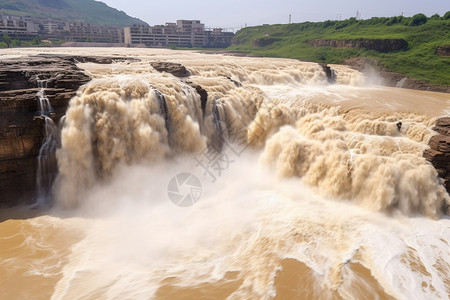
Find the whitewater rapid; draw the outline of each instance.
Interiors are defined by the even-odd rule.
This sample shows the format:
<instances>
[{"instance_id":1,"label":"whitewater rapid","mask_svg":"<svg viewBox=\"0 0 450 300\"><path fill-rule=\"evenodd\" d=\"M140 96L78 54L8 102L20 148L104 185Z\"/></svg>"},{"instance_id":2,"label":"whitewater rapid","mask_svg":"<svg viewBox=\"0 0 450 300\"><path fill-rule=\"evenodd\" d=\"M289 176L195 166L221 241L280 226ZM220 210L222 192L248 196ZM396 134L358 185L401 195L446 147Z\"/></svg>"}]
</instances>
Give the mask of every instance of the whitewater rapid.
<instances>
[{"instance_id":1,"label":"whitewater rapid","mask_svg":"<svg viewBox=\"0 0 450 300\"><path fill-rule=\"evenodd\" d=\"M447 298L450 293L450 220L442 209L450 200L434 169L422 156L433 133L435 119L450 112L450 100L447 94L413 91L372 85L379 79L371 78L344 66L333 65L337 78L336 84L330 85L320 65L295 60L208 55L191 52L141 49L68 49L24 50L17 55L28 55L43 52L127 56L140 59L104 65L89 63L78 64L94 79L80 89L69 105L61 135L61 148L56 151L59 173L53 188L55 207L40 217L21 220L8 220L1 223L0 271L5 279L0 280L0 294L7 298L26 297L40 292L42 299L305 299L348 299L379 298L418 299ZM171 180L179 174L187 173L199 179L195 202L187 208L174 205L170 198ZM182 63L192 75L183 79L156 71L149 64L156 61ZM208 91L208 101L203 109L197 85ZM179 192L191 194L192 188Z\"/></svg>"}]
</instances>

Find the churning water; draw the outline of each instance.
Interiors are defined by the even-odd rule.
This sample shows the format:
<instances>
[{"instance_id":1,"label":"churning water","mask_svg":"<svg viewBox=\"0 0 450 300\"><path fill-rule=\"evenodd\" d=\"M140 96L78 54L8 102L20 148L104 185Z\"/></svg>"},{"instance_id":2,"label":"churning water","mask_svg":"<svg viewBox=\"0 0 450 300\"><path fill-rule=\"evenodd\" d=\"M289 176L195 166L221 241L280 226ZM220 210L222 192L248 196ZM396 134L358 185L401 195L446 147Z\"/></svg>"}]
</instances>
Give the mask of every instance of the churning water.
<instances>
[{"instance_id":1,"label":"churning water","mask_svg":"<svg viewBox=\"0 0 450 300\"><path fill-rule=\"evenodd\" d=\"M36 218L10 219L0 223L0 298L106 299L447 299L450 292L450 221L441 208L450 201L434 169L421 155L433 133L431 129L436 119L450 109L449 95L369 85L372 80L344 66L333 66L337 84L329 84L321 67L316 64L284 59L234 57L162 50L130 49L58 49L49 51L81 54L116 55L140 58L140 62L118 62L110 65L78 64L95 79L83 86L70 102L61 134L61 146L56 152L59 174L52 188L55 206ZM155 71L149 63L157 61L181 63L191 72L187 79ZM199 85L209 93L206 106L197 91ZM20 55L34 54L39 50L21 50Z\"/></svg>"}]
</instances>

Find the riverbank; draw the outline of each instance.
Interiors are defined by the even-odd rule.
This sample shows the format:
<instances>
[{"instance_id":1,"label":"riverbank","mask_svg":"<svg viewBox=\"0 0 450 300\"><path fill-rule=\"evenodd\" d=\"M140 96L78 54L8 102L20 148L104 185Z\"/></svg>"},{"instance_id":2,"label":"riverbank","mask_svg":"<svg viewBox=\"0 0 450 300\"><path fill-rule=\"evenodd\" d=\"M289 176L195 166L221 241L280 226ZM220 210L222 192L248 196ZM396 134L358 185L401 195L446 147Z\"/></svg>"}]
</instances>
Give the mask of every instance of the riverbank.
<instances>
[{"instance_id":1,"label":"riverbank","mask_svg":"<svg viewBox=\"0 0 450 300\"><path fill-rule=\"evenodd\" d=\"M233 45L227 51L237 52L266 57L282 57L331 64L348 64L361 70L360 66L350 64L346 61L351 59L363 61L368 60L370 66L378 72L386 80L386 84L391 86L406 77L406 87L425 90L446 91L450 85L450 74L448 70L450 66L450 33L448 29L450 25L450 19L446 19L447 13L444 17L434 16L419 25L412 25L414 18L395 17L387 18L374 18L366 20L357 20L353 18L341 21L309 22L293 24L287 24L267 25L243 28L237 32L233 40Z\"/></svg>"}]
</instances>

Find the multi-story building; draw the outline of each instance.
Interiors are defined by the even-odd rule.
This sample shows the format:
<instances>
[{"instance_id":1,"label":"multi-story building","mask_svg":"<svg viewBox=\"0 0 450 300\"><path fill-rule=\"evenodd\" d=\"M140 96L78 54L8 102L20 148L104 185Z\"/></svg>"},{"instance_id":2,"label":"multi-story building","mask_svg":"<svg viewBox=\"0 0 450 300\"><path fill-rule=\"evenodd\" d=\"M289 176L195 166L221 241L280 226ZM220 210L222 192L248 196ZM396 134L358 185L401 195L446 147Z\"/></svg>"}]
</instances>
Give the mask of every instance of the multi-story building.
<instances>
[{"instance_id":1,"label":"multi-story building","mask_svg":"<svg viewBox=\"0 0 450 300\"><path fill-rule=\"evenodd\" d=\"M150 26L146 25L132 25L134 26L124 28L124 40L125 44L138 44L150 47L167 47L173 45L179 47L227 47L231 45L231 40L234 35L232 32L226 32L221 29L205 30L205 25L198 20L179 20L175 23L167 23L163 25Z\"/></svg>"},{"instance_id":2,"label":"multi-story building","mask_svg":"<svg viewBox=\"0 0 450 300\"><path fill-rule=\"evenodd\" d=\"M38 36L39 38L49 40L64 40L74 42L88 42L135 45L144 45L148 47L168 47L172 46L183 47L214 47L223 48L231 45L231 40L234 35L232 32L227 32L219 28L211 29L205 29L205 25L198 20L179 20L175 23L167 23L163 25L147 26L149 25L135 25L123 28L107 26L101 26L85 22L67 22L55 20L34 20L30 17L10 16L0 15L0 36L7 33L12 39L30 40Z\"/></svg>"},{"instance_id":3,"label":"multi-story building","mask_svg":"<svg viewBox=\"0 0 450 300\"><path fill-rule=\"evenodd\" d=\"M38 34L39 29L39 25L33 21L30 17L13 16L5 15L0 15L0 35L6 34L12 38L17 39L31 39L35 38Z\"/></svg>"},{"instance_id":4,"label":"multi-story building","mask_svg":"<svg viewBox=\"0 0 450 300\"><path fill-rule=\"evenodd\" d=\"M58 33L64 30L64 28L66 25L66 23L62 21L48 20L44 22L43 21L42 25L46 34L53 34Z\"/></svg>"},{"instance_id":5,"label":"multi-story building","mask_svg":"<svg viewBox=\"0 0 450 300\"><path fill-rule=\"evenodd\" d=\"M63 30L65 33L65 39L68 41L83 42L90 41L94 42L115 43L123 43L123 29L115 27L100 26L89 23L83 22L70 22L65 25Z\"/></svg>"}]
</instances>

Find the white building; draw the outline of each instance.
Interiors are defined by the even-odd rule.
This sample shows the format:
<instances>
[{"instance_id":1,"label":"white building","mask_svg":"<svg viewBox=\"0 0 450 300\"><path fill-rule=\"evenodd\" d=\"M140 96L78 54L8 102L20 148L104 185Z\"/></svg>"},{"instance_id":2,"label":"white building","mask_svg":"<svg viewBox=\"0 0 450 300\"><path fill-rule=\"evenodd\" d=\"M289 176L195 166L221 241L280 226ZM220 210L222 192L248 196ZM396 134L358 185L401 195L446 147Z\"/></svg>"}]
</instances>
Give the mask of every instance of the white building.
<instances>
[{"instance_id":1,"label":"white building","mask_svg":"<svg viewBox=\"0 0 450 300\"><path fill-rule=\"evenodd\" d=\"M39 29L38 24L34 23L30 17L25 17L4 15L0 15L0 35L6 34L13 38L27 39L31 39L37 36Z\"/></svg>"},{"instance_id":2,"label":"white building","mask_svg":"<svg viewBox=\"0 0 450 300\"><path fill-rule=\"evenodd\" d=\"M223 32L219 29L215 29L214 31L205 30L205 25L198 20L179 20L175 23L167 23L164 25L149 26L145 25L132 25L134 26L124 28L124 38L125 44L131 44L144 45L150 47L167 47L173 45L179 47L226 47L231 45L231 38L235 35L230 32Z\"/></svg>"}]
</instances>

